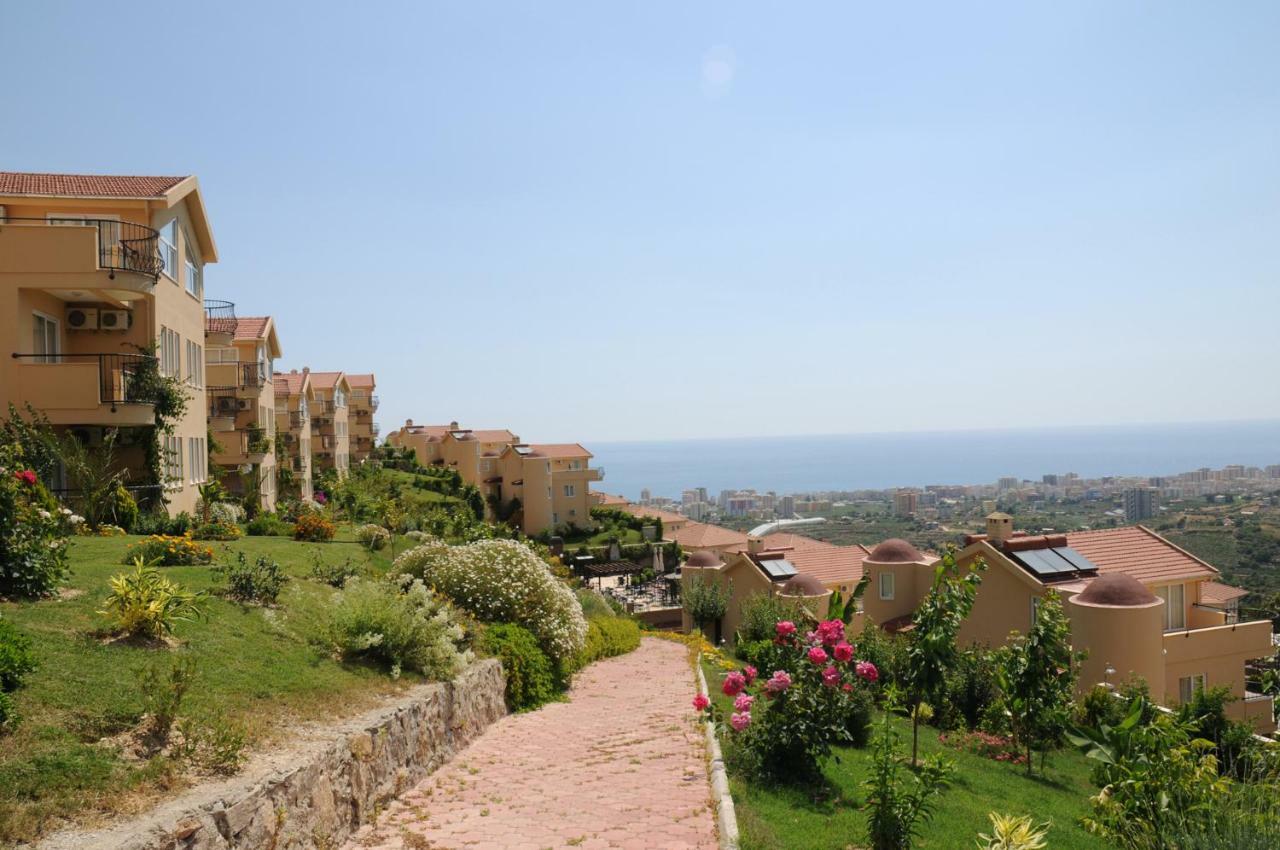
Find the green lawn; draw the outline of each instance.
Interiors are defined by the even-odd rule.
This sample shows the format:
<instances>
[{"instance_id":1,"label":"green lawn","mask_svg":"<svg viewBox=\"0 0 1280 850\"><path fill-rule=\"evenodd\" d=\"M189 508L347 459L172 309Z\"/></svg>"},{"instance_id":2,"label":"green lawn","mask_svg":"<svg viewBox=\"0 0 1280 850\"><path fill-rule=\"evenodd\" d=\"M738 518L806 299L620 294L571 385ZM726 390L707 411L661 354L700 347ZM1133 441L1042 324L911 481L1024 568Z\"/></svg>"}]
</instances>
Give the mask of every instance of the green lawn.
<instances>
[{"instance_id":1,"label":"green lawn","mask_svg":"<svg viewBox=\"0 0 1280 850\"><path fill-rule=\"evenodd\" d=\"M180 781L171 765L159 759L150 764L124 761L111 748L94 745L103 738L134 727L142 713L137 674L151 665L182 654L196 658L197 678L183 709L193 717L220 718L244 729L251 743L269 740L291 721L356 711L383 694L403 689L410 681L393 682L383 671L338 662L307 640L332 589L310 578L314 552L332 562L347 557L375 572L385 572L391 561L387 550L372 555L352 541L345 527L337 542L311 545L277 537L245 537L229 543L213 543L216 562L226 562L241 550L252 560L263 554L280 562L292 578L275 608L252 607L211 596L207 604L208 620L180 624L175 632L182 645L169 651L106 643L101 632L109 621L100 614L109 576L127 569L120 563L127 545L139 537L74 539L71 584L61 600L0 604L0 613L32 637L40 666L16 696L23 722L14 734L0 737L0 847L35 836L49 827L48 817L84 816L96 811L119 811ZM217 576L207 567L163 567L164 574L196 590L217 590Z\"/></svg>"},{"instance_id":2,"label":"green lawn","mask_svg":"<svg viewBox=\"0 0 1280 850\"><path fill-rule=\"evenodd\" d=\"M1031 816L1037 821L1052 821L1048 844L1054 850L1081 850L1108 847L1105 842L1086 833L1077 820L1090 811L1089 797L1098 791L1089 781L1089 763L1074 752L1064 751L1051 755L1046 777L1026 777L1024 767L1010 765L946 747L938 741L937 729L921 728L921 753L944 752L956 762L952 786L940 796L933 820L924 824L915 848L942 850L973 847L978 833L990 831L988 811ZM823 791L758 787L731 773L730 781L744 850L829 850L833 848L865 846L865 796L859 784L870 774L872 750L841 749L823 772L829 784ZM720 676L713 666L703 666L712 693L728 710L729 700L719 693ZM909 754L911 724L903 718L895 716L905 754Z\"/></svg>"}]
</instances>

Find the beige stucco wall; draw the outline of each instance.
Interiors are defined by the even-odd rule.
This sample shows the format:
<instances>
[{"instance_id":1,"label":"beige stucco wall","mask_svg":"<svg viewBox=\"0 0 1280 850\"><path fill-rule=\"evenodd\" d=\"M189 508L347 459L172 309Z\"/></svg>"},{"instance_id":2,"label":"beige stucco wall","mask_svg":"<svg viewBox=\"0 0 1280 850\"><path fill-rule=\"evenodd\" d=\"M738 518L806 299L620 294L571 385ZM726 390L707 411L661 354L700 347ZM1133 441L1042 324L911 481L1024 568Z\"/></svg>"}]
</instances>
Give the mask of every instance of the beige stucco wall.
<instances>
[{"instance_id":1,"label":"beige stucco wall","mask_svg":"<svg viewBox=\"0 0 1280 850\"><path fill-rule=\"evenodd\" d=\"M1202 629L1170 632L1162 635L1164 665L1163 690L1166 705L1177 705L1180 678L1204 674L1206 687L1228 686L1233 694L1243 697L1245 690L1245 664L1248 660L1270 656L1274 650L1271 644L1271 621L1264 620ZM1228 705L1228 716L1244 720L1248 714L1248 705L1241 699ZM1161 692L1152 684L1152 694Z\"/></svg>"},{"instance_id":2,"label":"beige stucco wall","mask_svg":"<svg viewBox=\"0 0 1280 850\"><path fill-rule=\"evenodd\" d=\"M870 582L863 598L863 606L866 616L875 623L882 624L892 619L912 613L929 589L933 573L933 566L921 563L882 563L868 559L863 561L864 574L870 577ZM894 575L894 594L891 600L882 599L880 595L880 576L886 573Z\"/></svg>"}]
</instances>

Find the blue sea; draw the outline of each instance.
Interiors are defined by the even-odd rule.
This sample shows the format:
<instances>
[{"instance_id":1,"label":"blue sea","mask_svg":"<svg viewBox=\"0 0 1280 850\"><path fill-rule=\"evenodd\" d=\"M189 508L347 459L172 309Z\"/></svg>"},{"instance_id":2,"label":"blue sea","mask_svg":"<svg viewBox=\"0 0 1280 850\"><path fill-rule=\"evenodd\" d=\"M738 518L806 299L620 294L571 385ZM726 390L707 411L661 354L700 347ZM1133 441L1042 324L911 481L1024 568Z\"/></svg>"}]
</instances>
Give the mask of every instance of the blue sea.
<instances>
[{"instance_id":1,"label":"blue sea","mask_svg":"<svg viewBox=\"0 0 1280 850\"><path fill-rule=\"evenodd\" d=\"M1037 481L1046 473L1075 472L1086 478L1113 475L1170 475L1203 467L1218 468L1231 464L1260 467L1280 463L1280 420L1268 421L943 432L928 432L636 442L590 442L595 466L605 467L605 479L592 488L636 499L645 487L655 496L679 497L683 489L704 486L714 495L722 489L751 488L782 493L886 488L935 484L985 484L1007 475Z\"/></svg>"}]
</instances>

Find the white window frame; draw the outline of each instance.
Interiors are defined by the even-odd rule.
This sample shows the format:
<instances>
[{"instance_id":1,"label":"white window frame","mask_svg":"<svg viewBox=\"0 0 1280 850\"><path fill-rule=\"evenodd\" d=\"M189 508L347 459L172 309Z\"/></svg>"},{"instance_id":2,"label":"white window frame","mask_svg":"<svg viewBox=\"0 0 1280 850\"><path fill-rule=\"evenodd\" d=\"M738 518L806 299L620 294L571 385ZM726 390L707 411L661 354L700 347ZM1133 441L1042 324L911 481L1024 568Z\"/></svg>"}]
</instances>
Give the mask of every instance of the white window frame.
<instances>
[{"instance_id":1,"label":"white window frame","mask_svg":"<svg viewBox=\"0 0 1280 850\"><path fill-rule=\"evenodd\" d=\"M184 227L182 234L185 252L184 259L184 266L185 286L187 293L198 299L202 298L203 289L202 268L192 259L195 254L195 243Z\"/></svg>"},{"instance_id":2,"label":"white window frame","mask_svg":"<svg viewBox=\"0 0 1280 850\"><path fill-rule=\"evenodd\" d=\"M186 347L187 364L186 369L186 380L189 385L196 388L203 388L204 364L203 350L201 345L193 340L187 340Z\"/></svg>"},{"instance_id":3,"label":"white window frame","mask_svg":"<svg viewBox=\"0 0 1280 850\"><path fill-rule=\"evenodd\" d=\"M896 583L896 577L894 573L887 571L880 573L878 579L878 586L879 598L884 601L891 601L895 599Z\"/></svg>"},{"instance_id":4,"label":"white window frame","mask_svg":"<svg viewBox=\"0 0 1280 850\"><path fill-rule=\"evenodd\" d=\"M565 498L571 498L575 496L576 492L575 485L567 484L563 486L563 490Z\"/></svg>"},{"instance_id":5,"label":"white window frame","mask_svg":"<svg viewBox=\"0 0 1280 850\"><path fill-rule=\"evenodd\" d=\"M178 251L177 247L178 235L178 223L176 218L155 229L158 233L158 250L162 263L161 272L177 285L178 283ZM166 239L166 230L171 230L172 239Z\"/></svg>"},{"instance_id":6,"label":"white window frame","mask_svg":"<svg viewBox=\"0 0 1280 850\"><path fill-rule=\"evenodd\" d=\"M40 311L33 311L32 334L32 354L42 355L34 362L47 363L60 363L61 349L61 334L60 323L58 319ZM36 319L46 324L42 335L41 343L46 350L40 352L36 343ZM53 351L48 351L49 333L51 329L53 334Z\"/></svg>"},{"instance_id":7,"label":"white window frame","mask_svg":"<svg viewBox=\"0 0 1280 850\"><path fill-rule=\"evenodd\" d=\"M1198 690L1205 690L1207 687L1207 675L1204 673L1197 673L1179 678L1179 704L1185 704L1191 701Z\"/></svg>"}]
</instances>

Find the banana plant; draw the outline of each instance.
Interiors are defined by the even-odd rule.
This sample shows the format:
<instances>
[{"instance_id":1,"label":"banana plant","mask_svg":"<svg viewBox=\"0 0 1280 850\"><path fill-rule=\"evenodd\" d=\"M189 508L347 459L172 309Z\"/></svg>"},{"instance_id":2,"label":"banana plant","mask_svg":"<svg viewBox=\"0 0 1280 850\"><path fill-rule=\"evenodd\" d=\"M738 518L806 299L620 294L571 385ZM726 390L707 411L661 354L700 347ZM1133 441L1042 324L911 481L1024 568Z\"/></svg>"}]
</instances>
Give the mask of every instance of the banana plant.
<instances>
[{"instance_id":1,"label":"banana plant","mask_svg":"<svg viewBox=\"0 0 1280 850\"><path fill-rule=\"evenodd\" d=\"M828 606L828 617L832 619L838 619L846 625L850 624L858 610L860 602L870 582L870 577L864 575L850 593L846 600L839 590L834 591Z\"/></svg>"}]
</instances>

